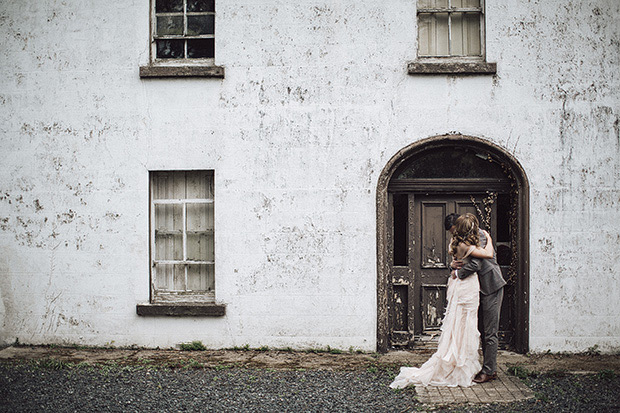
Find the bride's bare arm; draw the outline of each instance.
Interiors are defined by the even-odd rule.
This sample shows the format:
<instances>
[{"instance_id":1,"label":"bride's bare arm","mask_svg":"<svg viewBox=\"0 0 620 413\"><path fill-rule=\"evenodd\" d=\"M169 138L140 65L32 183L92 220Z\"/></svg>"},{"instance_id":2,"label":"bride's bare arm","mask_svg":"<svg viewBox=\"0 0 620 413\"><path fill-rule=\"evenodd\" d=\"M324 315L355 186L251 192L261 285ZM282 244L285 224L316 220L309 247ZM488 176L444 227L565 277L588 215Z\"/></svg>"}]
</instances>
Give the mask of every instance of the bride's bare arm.
<instances>
[{"instance_id":1,"label":"bride's bare arm","mask_svg":"<svg viewBox=\"0 0 620 413\"><path fill-rule=\"evenodd\" d=\"M489 258L493 258L494 254L494 251L492 243L492 239L490 235L487 231L483 231L487 239L487 243L485 248L477 247L471 252L470 256L477 258L481 258L484 259Z\"/></svg>"}]
</instances>

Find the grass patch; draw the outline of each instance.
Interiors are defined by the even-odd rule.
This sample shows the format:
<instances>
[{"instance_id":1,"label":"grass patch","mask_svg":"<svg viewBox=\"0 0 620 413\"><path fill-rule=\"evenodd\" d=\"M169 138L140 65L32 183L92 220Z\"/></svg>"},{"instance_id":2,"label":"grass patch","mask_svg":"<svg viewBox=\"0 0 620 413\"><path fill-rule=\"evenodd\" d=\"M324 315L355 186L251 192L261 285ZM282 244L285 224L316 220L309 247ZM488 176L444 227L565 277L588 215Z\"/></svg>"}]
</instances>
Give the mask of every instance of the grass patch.
<instances>
[{"instance_id":1,"label":"grass patch","mask_svg":"<svg viewBox=\"0 0 620 413\"><path fill-rule=\"evenodd\" d=\"M586 355L594 356L598 356L602 353L601 352L597 343L591 347L588 348L585 352Z\"/></svg>"},{"instance_id":2,"label":"grass patch","mask_svg":"<svg viewBox=\"0 0 620 413\"><path fill-rule=\"evenodd\" d=\"M597 378L601 380L609 381L615 379L616 375L615 371L611 369L604 369L599 371L596 375Z\"/></svg>"},{"instance_id":3,"label":"grass patch","mask_svg":"<svg viewBox=\"0 0 620 413\"><path fill-rule=\"evenodd\" d=\"M181 343L179 348L183 351L203 351L208 349L203 345L204 344L200 341L196 340L189 343Z\"/></svg>"},{"instance_id":4,"label":"grass patch","mask_svg":"<svg viewBox=\"0 0 620 413\"><path fill-rule=\"evenodd\" d=\"M47 369L57 370L70 368L75 367L75 363L63 361L50 358L44 358L40 359L31 361L31 365L36 368Z\"/></svg>"},{"instance_id":5,"label":"grass patch","mask_svg":"<svg viewBox=\"0 0 620 413\"><path fill-rule=\"evenodd\" d=\"M535 377L539 375L539 372L531 370L528 370L525 366L519 365L513 365L508 367L507 372L512 375L524 380L530 377Z\"/></svg>"},{"instance_id":6,"label":"grass patch","mask_svg":"<svg viewBox=\"0 0 620 413\"><path fill-rule=\"evenodd\" d=\"M201 363L196 360L192 359L188 359L184 364L185 364L184 367L186 369L195 369L202 368L203 366Z\"/></svg>"},{"instance_id":7,"label":"grass patch","mask_svg":"<svg viewBox=\"0 0 620 413\"><path fill-rule=\"evenodd\" d=\"M343 351L338 349L332 348L329 346L327 346L327 352L331 354L342 354L343 352Z\"/></svg>"},{"instance_id":8,"label":"grass patch","mask_svg":"<svg viewBox=\"0 0 620 413\"><path fill-rule=\"evenodd\" d=\"M249 351L250 349L250 348L249 344L245 344L244 346L235 346L230 350L237 351Z\"/></svg>"}]
</instances>

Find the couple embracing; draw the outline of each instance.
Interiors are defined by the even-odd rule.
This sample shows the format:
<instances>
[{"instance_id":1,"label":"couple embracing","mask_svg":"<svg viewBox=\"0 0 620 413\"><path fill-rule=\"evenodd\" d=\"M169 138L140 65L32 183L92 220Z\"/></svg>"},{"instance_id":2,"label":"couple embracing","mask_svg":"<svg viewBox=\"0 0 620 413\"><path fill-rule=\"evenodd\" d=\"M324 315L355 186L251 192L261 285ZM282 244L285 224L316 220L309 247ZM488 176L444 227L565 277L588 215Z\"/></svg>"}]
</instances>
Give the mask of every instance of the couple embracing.
<instances>
[{"instance_id":1,"label":"couple embracing","mask_svg":"<svg viewBox=\"0 0 620 413\"><path fill-rule=\"evenodd\" d=\"M453 258L450 266L451 272L447 287L447 306L444 317L437 351L420 368L412 367L402 367L399 374L389 387L402 388L412 384L444 386L471 386L472 382L483 383L497 378L497 361L499 318L505 282L494 255L492 240L489 233L479 229L479 224L475 215L468 213L463 215L451 214L445 218L445 229L451 232L450 253ZM478 350L480 342L480 333L478 329L478 312L480 306L482 331L483 365L479 362Z\"/></svg>"}]
</instances>

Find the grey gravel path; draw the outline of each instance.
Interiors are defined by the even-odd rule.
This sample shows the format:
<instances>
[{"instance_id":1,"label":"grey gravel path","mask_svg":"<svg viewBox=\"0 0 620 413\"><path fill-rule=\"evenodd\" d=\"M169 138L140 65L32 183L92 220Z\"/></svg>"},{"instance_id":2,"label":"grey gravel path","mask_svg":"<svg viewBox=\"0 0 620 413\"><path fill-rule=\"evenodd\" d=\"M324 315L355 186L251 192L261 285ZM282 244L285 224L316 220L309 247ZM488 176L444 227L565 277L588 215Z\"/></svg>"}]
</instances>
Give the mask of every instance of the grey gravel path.
<instances>
[{"instance_id":1,"label":"grey gravel path","mask_svg":"<svg viewBox=\"0 0 620 413\"><path fill-rule=\"evenodd\" d=\"M423 411L462 412L620 412L620 377L611 370L603 370L595 374L568 374L560 372L537 373L531 372L523 380L534 393L535 397L525 401L509 403L455 404L424 404L419 401L413 387L398 391L392 390L388 386L397 371L385 368L348 371L308 370L284 370L245 368L156 368L136 366L64 366L52 364L17 363L13 364L0 364L0 412L182 412L186 411L215 412L400 412Z\"/></svg>"},{"instance_id":2,"label":"grey gravel path","mask_svg":"<svg viewBox=\"0 0 620 413\"><path fill-rule=\"evenodd\" d=\"M395 391L387 387L394 375L383 371L372 372L296 371L236 368L217 371L212 369L171 369L85 368L57 369L35 368L26 365L0 366L0 412L38 411L43 412L147 412L151 411L164 412L188 411L247 412L392 412L412 411L416 405L414 389Z\"/></svg>"}]
</instances>

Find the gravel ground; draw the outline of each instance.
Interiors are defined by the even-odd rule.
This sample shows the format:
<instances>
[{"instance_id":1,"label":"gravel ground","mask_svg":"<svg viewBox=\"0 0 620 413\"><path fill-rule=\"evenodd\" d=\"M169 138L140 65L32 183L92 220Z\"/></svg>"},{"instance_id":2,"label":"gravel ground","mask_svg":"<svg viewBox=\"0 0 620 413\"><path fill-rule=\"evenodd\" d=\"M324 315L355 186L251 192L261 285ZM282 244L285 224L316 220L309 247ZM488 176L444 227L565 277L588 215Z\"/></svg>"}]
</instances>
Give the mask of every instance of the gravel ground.
<instances>
[{"instance_id":1,"label":"gravel ground","mask_svg":"<svg viewBox=\"0 0 620 413\"><path fill-rule=\"evenodd\" d=\"M49 363L0 364L0 412L38 411L71 412L75 411L130 412L216 411L221 412L403 412L410 411L487 412L522 411L541 412L608 412L620 410L620 378L611 371L604 371L596 375L569 375L557 373L530 375L524 378L536 393L538 399L507 405L459 406L445 407L421 405L415 398L415 391L412 387L398 392L387 387L397 370L377 369L347 371L306 370L302 371L235 368L212 369L196 368L168 368L105 366L68 366Z\"/></svg>"},{"instance_id":2,"label":"gravel ground","mask_svg":"<svg viewBox=\"0 0 620 413\"><path fill-rule=\"evenodd\" d=\"M217 370L213 369L154 369L85 367L73 368L39 368L27 365L0 366L0 412L37 411L71 412L75 411L136 412L154 411L161 412L193 411L242 412L302 412L375 411L397 412L411 410L416 406L414 389L396 392L386 386L394 375L390 372L380 371L373 372L365 371L297 371L237 368Z\"/></svg>"}]
</instances>

